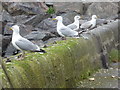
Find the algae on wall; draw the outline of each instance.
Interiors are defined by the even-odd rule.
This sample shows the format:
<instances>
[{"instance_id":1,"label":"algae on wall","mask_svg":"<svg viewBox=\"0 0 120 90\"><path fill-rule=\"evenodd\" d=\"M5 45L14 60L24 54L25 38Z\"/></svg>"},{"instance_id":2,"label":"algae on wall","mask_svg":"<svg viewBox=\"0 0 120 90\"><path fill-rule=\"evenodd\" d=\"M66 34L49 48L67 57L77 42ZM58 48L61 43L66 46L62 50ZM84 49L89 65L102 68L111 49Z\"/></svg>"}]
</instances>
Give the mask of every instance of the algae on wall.
<instances>
[{"instance_id":1,"label":"algae on wall","mask_svg":"<svg viewBox=\"0 0 120 90\"><path fill-rule=\"evenodd\" d=\"M109 54L110 61L113 62L120 62L120 50L113 48Z\"/></svg>"},{"instance_id":2,"label":"algae on wall","mask_svg":"<svg viewBox=\"0 0 120 90\"><path fill-rule=\"evenodd\" d=\"M2 59L0 58L1 59L0 62L0 89L5 88L5 87L10 88L10 86L11 88L10 83L7 78L6 74L5 74L1 63Z\"/></svg>"},{"instance_id":3,"label":"algae on wall","mask_svg":"<svg viewBox=\"0 0 120 90\"><path fill-rule=\"evenodd\" d=\"M19 61L15 60L11 60L13 61L8 63L10 64L5 64L7 74L13 87L16 88L56 88L60 88L75 87L76 83L80 80L84 78L96 69L101 67L101 62L100 64L99 56L95 54L97 53L94 43L91 42L91 40L87 41L81 38L79 39L71 38L69 39L64 41L60 41L56 44L52 46L45 49L48 52L42 55L41 55L38 53L26 53L26 58L25 56L24 60ZM89 45L92 47L87 47L87 45ZM94 63L94 67L93 65Z\"/></svg>"}]
</instances>

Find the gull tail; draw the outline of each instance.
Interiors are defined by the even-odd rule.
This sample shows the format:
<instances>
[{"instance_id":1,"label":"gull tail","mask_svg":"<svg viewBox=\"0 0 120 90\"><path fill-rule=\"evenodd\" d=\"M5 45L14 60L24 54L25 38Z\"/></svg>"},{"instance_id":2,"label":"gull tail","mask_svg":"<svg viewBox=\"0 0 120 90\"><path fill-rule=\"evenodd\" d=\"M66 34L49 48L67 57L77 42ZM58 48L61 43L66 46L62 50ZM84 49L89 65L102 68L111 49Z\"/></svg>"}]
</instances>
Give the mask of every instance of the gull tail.
<instances>
[{"instance_id":1,"label":"gull tail","mask_svg":"<svg viewBox=\"0 0 120 90\"><path fill-rule=\"evenodd\" d=\"M86 32L86 30L82 30L77 33L82 34L84 32Z\"/></svg>"},{"instance_id":2,"label":"gull tail","mask_svg":"<svg viewBox=\"0 0 120 90\"><path fill-rule=\"evenodd\" d=\"M42 49L36 51L34 52L39 52L41 54L46 53L46 51Z\"/></svg>"}]
</instances>

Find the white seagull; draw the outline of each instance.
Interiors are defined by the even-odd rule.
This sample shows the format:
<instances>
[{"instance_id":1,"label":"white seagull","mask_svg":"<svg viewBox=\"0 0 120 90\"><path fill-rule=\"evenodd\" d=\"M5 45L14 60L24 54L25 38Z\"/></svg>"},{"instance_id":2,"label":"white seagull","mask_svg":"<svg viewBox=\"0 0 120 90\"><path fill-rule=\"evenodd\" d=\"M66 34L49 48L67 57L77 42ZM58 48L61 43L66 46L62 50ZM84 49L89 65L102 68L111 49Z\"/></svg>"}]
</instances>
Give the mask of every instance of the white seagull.
<instances>
[{"instance_id":1,"label":"white seagull","mask_svg":"<svg viewBox=\"0 0 120 90\"><path fill-rule=\"evenodd\" d=\"M53 18L53 20L57 20L58 21L57 24L57 31L60 36L65 37L78 37L78 32L73 30L66 26L62 23L63 19L62 16L58 16L55 18Z\"/></svg>"},{"instance_id":2,"label":"white seagull","mask_svg":"<svg viewBox=\"0 0 120 90\"><path fill-rule=\"evenodd\" d=\"M74 17L74 22L71 24L67 25L67 27L71 28L71 29L76 31L77 30L79 29L79 20L81 17L77 15Z\"/></svg>"},{"instance_id":3,"label":"white seagull","mask_svg":"<svg viewBox=\"0 0 120 90\"><path fill-rule=\"evenodd\" d=\"M18 25L15 25L13 26L9 29L13 30L12 39L12 43L15 48L21 51L22 51L22 55L24 56L24 51L28 51L35 52L45 53L45 51L39 48L40 47L34 44L30 41L25 38L22 37L19 33L20 30Z\"/></svg>"},{"instance_id":4,"label":"white seagull","mask_svg":"<svg viewBox=\"0 0 120 90\"><path fill-rule=\"evenodd\" d=\"M97 16L96 15L92 15L92 19L91 20L86 22L82 24L81 24L80 28L83 29L92 29L96 26L96 22Z\"/></svg>"}]
</instances>

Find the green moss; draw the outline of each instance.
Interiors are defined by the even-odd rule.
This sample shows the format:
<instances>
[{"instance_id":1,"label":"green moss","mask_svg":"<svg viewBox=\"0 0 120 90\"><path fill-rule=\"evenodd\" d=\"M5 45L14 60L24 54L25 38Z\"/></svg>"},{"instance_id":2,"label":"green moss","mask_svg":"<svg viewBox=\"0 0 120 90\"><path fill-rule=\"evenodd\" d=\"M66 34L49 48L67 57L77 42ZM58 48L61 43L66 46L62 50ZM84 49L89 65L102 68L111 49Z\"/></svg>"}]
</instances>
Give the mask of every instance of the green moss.
<instances>
[{"instance_id":1,"label":"green moss","mask_svg":"<svg viewBox=\"0 0 120 90\"><path fill-rule=\"evenodd\" d=\"M10 85L8 80L4 72L3 71L3 70L0 66L0 87L6 88L10 88Z\"/></svg>"},{"instance_id":2,"label":"green moss","mask_svg":"<svg viewBox=\"0 0 120 90\"><path fill-rule=\"evenodd\" d=\"M49 7L49 9L47 11L48 14L52 14L55 13L55 9L53 7Z\"/></svg>"},{"instance_id":3,"label":"green moss","mask_svg":"<svg viewBox=\"0 0 120 90\"><path fill-rule=\"evenodd\" d=\"M18 88L22 87L23 88L31 88L29 87L36 88L59 88L74 87L76 83L85 78L91 73L100 67L99 59L97 62L94 58L96 57L98 59L96 56L96 50L95 46L92 41L87 41L83 39L68 38L67 40L59 41L58 40L56 45L55 43L54 45L47 48L43 48L45 49L47 53L43 54L35 53L26 53L24 59L19 61L15 60L12 60L12 62L8 64L5 65L7 73L12 83L13 87ZM88 47L89 44L92 47ZM95 64L94 66L92 65Z\"/></svg>"},{"instance_id":4,"label":"green moss","mask_svg":"<svg viewBox=\"0 0 120 90\"><path fill-rule=\"evenodd\" d=\"M113 48L109 54L109 57L111 62L118 62L119 61L120 63L120 50L114 49Z\"/></svg>"}]
</instances>

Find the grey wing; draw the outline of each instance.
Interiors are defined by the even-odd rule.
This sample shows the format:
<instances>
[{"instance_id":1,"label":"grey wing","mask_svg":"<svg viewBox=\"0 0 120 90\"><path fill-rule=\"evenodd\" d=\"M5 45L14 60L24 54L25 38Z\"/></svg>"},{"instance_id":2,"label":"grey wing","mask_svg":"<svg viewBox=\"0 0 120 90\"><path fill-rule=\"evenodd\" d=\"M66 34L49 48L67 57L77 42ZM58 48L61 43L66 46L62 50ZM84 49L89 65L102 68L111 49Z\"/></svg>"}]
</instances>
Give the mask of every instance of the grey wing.
<instances>
[{"instance_id":1,"label":"grey wing","mask_svg":"<svg viewBox=\"0 0 120 90\"><path fill-rule=\"evenodd\" d=\"M84 23L79 27L87 29L91 27L92 25L89 21Z\"/></svg>"},{"instance_id":2,"label":"grey wing","mask_svg":"<svg viewBox=\"0 0 120 90\"><path fill-rule=\"evenodd\" d=\"M68 27L72 29L72 30L77 28L78 27L74 24L71 24L66 27Z\"/></svg>"},{"instance_id":3,"label":"grey wing","mask_svg":"<svg viewBox=\"0 0 120 90\"><path fill-rule=\"evenodd\" d=\"M76 31L74 31L69 28L61 28L60 31L64 36L73 37L78 35L78 32Z\"/></svg>"},{"instance_id":4,"label":"grey wing","mask_svg":"<svg viewBox=\"0 0 120 90\"><path fill-rule=\"evenodd\" d=\"M21 49L24 50L32 51L36 51L38 48L39 47L28 40L23 38L21 39L20 39L14 43Z\"/></svg>"}]
</instances>

